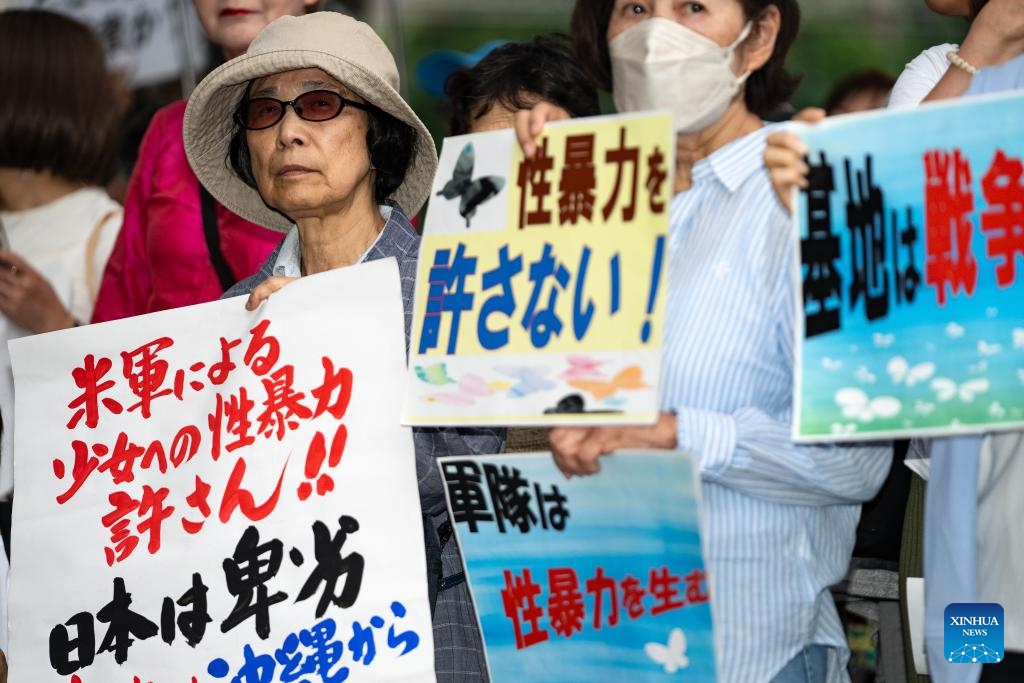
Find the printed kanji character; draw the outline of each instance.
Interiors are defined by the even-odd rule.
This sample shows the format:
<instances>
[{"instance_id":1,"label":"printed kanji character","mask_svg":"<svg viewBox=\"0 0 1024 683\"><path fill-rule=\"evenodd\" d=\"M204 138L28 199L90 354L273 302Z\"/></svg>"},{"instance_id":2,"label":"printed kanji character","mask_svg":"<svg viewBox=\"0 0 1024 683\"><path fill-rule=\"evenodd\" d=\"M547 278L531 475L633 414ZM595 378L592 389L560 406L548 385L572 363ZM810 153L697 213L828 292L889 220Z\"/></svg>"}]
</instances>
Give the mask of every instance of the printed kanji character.
<instances>
[{"instance_id":1,"label":"printed kanji character","mask_svg":"<svg viewBox=\"0 0 1024 683\"><path fill-rule=\"evenodd\" d=\"M128 413L138 409L142 417L147 419L151 417L151 404L154 399L171 394L171 389L161 389L165 381L169 367L167 361L157 358L160 352L172 346L174 342L170 337L161 337L145 344L134 350L121 353L123 373L133 394L139 398L138 402L128 407Z\"/></svg>"},{"instance_id":2,"label":"printed kanji character","mask_svg":"<svg viewBox=\"0 0 1024 683\"><path fill-rule=\"evenodd\" d=\"M59 675L64 676L71 674L83 668L91 666L95 658L95 627L93 615L88 612L80 612L71 617L65 624L58 624L51 631L49 635L49 658L51 666ZM70 637L69 628L75 629L75 638ZM72 654L78 658L72 660Z\"/></svg>"},{"instance_id":3,"label":"printed kanji character","mask_svg":"<svg viewBox=\"0 0 1024 683\"><path fill-rule=\"evenodd\" d=\"M707 602L709 599L709 595L705 587L706 583L706 573L700 569L696 569L684 577L684 581L686 585L686 601L690 604L698 604Z\"/></svg>"},{"instance_id":4,"label":"printed kanji character","mask_svg":"<svg viewBox=\"0 0 1024 683\"><path fill-rule=\"evenodd\" d=\"M97 470L101 463L100 458L104 458L108 452L108 447L103 444L94 444L92 448L93 452L97 457L89 455L89 445L82 440L76 440L71 443L74 454L74 461L71 472L72 482L68 489L56 497L57 504L62 505L72 498L85 483L90 475ZM57 479L63 480L68 472L64 461L56 457L52 462L52 468Z\"/></svg>"},{"instance_id":5,"label":"printed kanji character","mask_svg":"<svg viewBox=\"0 0 1024 683\"><path fill-rule=\"evenodd\" d=\"M914 256L918 237L918 230L913 221L913 207L906 206L906 225L905 229L900 229L897 210L892 210L892 232L894 263L896 271L896 291L897 303L901 304L905 301L909 303L913 302L922 279L920 271L916 268ZM906 255L905 259L900 259L901 246ZM906 261L906 267L901 267L902 261Z\"/></svg>"},{"instance_id":6,"label":"printed kanji character","mask_svg":"<svg viewBox=\"0 0 1024 683\"><path fill-rule=\"evenodd\" d=\"M299 635L300 642L306 647L312 649L312 653L308 654L303 662L302 669L303 673L315 673L319 676L322 683L340 683L349 677L349 667L340 666L336 672L330 671L341 661L345 647L342 642L334 639L336 631L336 622L332 619L324 619L309 629L302 630Z\"/></svg>"},{"instance_id":7,"label":"printed kanji character","mask_svg":"<svg viewBox=\"0 0 1024 683\"><path fill-rule=\"evenodd\" d=\"M175 621L175 601L169 597L165 597L162 604L161 619L162 640L168 644L173 644L176 634L175 622L185 639L188 645L193 648L202 640L205 634L207 625L212 619L209 614L207 599L208 588L202 581L201 575L197 572L192 575L192 586L176 602L178 606L191 608L181 612Z\"/></svg>"},{"instance_id":8,"label":"printed kanji character","mask_svg":"<svg viewBox=\"0 0 1024 683\"><path fill-rule=\"evenodd\" d=\"M416 649L420 643L420 639L417 633L411 630L404 631L400 633L396 632L396 625L392 623L389 627L387 639L389 648L393 650L400 646L402 647L402 651L399 655L399 657L403 656ZM389 606L396 619L406 617L407 610L401 602L395 601Z\"/></svg>"},{"instance_id":9,"label":"printed kanji character","mask_svg":"<svg viewBox=\"0 0 1024 683\"><path fill-rule=\"evenodd\" d=\"M315 544L315 556L317 564L302 587L295 601L300 602L310 597L324 584L315 613L317 618L322 617L330 604L344 609L353 605L358 596L362 581L365 564L363 556L356 551L342 556L342 548L349 535L359 530L358 520L344 514L338 520L339 529L332 537L326 525L317 520L312 526ZM342 576L346 577L340 594L336 594L338 581Z\"/></svg>"},{"instance_id":10,"label":"printed kanji character","mask_svg":"<svg viewBox=\"0 0 1024 683\"><path fill-rule=\"evenodd\" d=\"M231 349L241 345L241 339L230 340L220 336L219 343L220 341L221 359L210 366L207 376L213 386L219 386L226 382L232 370L237 366L231 359L230 355Z\"/></svg>"},{"instance_id":11,"label":"printed kanji character","mask_svg":"<svg viewBox=\"0 0 1024 683\"><path fill-rule=\"evenodd\" d=\"M602 603L604 603L603 594L609 593L607 603L611 609L607 619L608 626L617 626L619 618L619 602L617 592L617 584L615 580L605 574L603 567L598 567L594 576L586 581L585 586L587 593L593 596L594 605L593 616L593 625L595 629L600 629L602 625Z\"/></svg>"},{"instance_id":12,"label":"printed kanji character","mask_svg":"<svg viewBox=\"0 0 1024 683\"><path fill-rule=\"evenodd\" d=\"M226 401L220 393L216 395L215 410L206 417L211 434L211 456L214 461L218 460L222 451L223 433L236 437L223 446L223 450L230 452L255 443L255 435L250 433L252 422L250 418L250 413L255 406L255 402L248 398L246 387L240 387L237 394L230 395Z\"/></svg>"},{"instance_id":13,"label":"printed kanji character","mask_svg":"<svg viewBox=\"0 0 1024 683\"><path fill-rule=\"evenodd\" d=\"M995 269L997 286L1004 288L1011 286L1015 280L1015 262L1018 255L1024 257L1024 165L1019 157L1009 157L999 148L982 181L982 190L988 207L981 217L981 228L986 237L986 256L991 259L1002 259Z\"/></svg>"},{"instance_id":14,"label":"printed kanji character","mask_svg":"<svg viewBox=\"0 0 1024 683\"><path fill-rule=\"evenodd\" d=\"M532 289L530 299L521 321L524 330L529 330L532 345L536 348L543 348L549 343L551 336L559 336L562 329L562 323L556 312L557 297L559 288L564 289L568 286L570 274L563 264L557 263L553 255L553 246L549 243L545 243L541 256L529 267L529 278L532 284ZM547 296L547 306L539 307L542 293L549 278L554 279Z\"/></svg>"},{"instance_id":15,"label":"printed kanji character","mask_svg":"<svg viewBox=\"0 0 1024 683\"><path fill-rule=\"evenodd\" d=\"M535 483L535 499L538 503L541 524L544 529L552 528L559 531L565 530L566 522L570 515L568 508L566 507L567 497L561 493L557 485L552 485L550 492L546 493L542 492L540 484Z\"/></svg>"},{"instance_id":16,"label":"printed kanji character","mask_svg":"<svg viewBox=\"0 0 1024 683\"><path fill-rule=\"evenodd\" d=\"M591 252L589 247L584 246L581 253L580 263L577 272L573 308L573 332L577 341L582 341L589 327L595 312L595 305L592 299L587 299L584 306L584 288Z\"/></svg>"},{"instance_id":17,"label":"printed kanji character","mask_svg":"<svg viewBox=\"0 0 1024 683\"><path fill-rule=\"evenodd\" d=\"M596 184L596 173L593 159L594 145L594 133L567 136L565 143L565 159L559 184L559 224L571 223L576 225L581 215L588 220L592 218Z\"/></svg>"},{"instance_id":18,"label":"printed kanji character","mask_svg":"<svg viewBox=\"0 0 1024 683\"><path fill-rule=\"evenodd\" d=\"M655 616L668 611L684 607L684 602L678 599L679 593L678 585L680 581L680 576L671 573L666 565L656 569L650 569L648 591L656 603L650 610L651 615Z\"/></svg>"},{"instance_id":19,"label":"printed kanji character","mask_svg":"<svg viewBox=\"0 0 1024 683\"><path fill-rule=\"evenodd\" d=\"M973 296L977 278L977 263L971 249L973 226L969 216L974 210L971 169L968 160L963 157L959 149L955 149L952 154L939 150L926 152L924 158L926 175L925 196L925 249L926 253L925 282L936 288L938 306L945 306L947 284L954 295L962 289Z\"/></svg>"},{"instance_id":20,"label":"printed kanji character","mask_svg":"<svg viewBox=\"0 0 1024 683\"><path fill-rule=\"evenodd\" d=\"M524 569L521 576L513 576L510 570L503 571L505 586L501 592L505 616L512 621L517 651L548 640L550 635L547 629L540 628L538 621L543 615L543 611L536 603L536 599L542 592L541 586L533 582L529 569ZM523 625L529 628L523 633Z\"/></svg>"},{"instance_id":21,"label":"printed kanji character","mask_svg":"<svg viewBox=\"0 0 1024 683\"><path fill-rule=\"evenodd\" d=\"M459 243L453 255L451 249L440 249L436 251L434 261L429 273L428 295L419 346L419 353L423 354L427 351L438 347L440 340L441 325L445 312L450 313L451 322L447 350L447 354L455 354L462 313L473 309L474 294L465 290L467 277L476 273L477 257L467 257L464 243Z\"/></svg>"},{"instance_id":22,"label":"printed kanji character","mask_svg":"<svg viewBox=\"0 0 1024 683\"><path fill-rule=\"evenodd\" d=\"M880 187L873 183L873 158L869 153L866 157L865 171L853 171L849 160L844 161L847 193L846 212L847 226L850 232L850 268L852 280L849 286L850 309L856 305L862 295L865 299L865 312L868 320L875 320L887 316L889 303L890 273L887 263L884 195Z\"/></svg>"},{"instance_id":23,"label":"printed kanji character","mask_svg":"<svg viewBox=\"0 0 1024 683\"><path fill-rule=\"evenodd\" d=\"M807 197L807 212L808 236L801 239L801 262L804 270L803 285L805 337L809 338L839 329L841 325L842 294L840 277L837 264L840 255L839 238L832 230L831 195L835 188L833 167L822 152L818 163L809 165Z\"/></svg>"},{"instance_id":24,"label":"printed kanji character","mask_svg":"<svg viewBox=\"0 0 1024 683\"><path fill-rule=\"evenodd\" d=\"M622 592L622 604L628 616L632 619L637 619L645 614L646 608L643 601L646 594L646 589L642 588L639 580L631 575L627 575L621 582L620 585Z\"/></svg>"},{"instance_id":25,"label":"printed kanji character","mask_svg":"<svg viewBox=\"0 0 1024 683\"><path fill-rule=\"evenodd\" d=\"M227 589L236 599L236 603L229 615L221 624L221 631L225 633L250 618L255 617L255 631L261 639L266 640L270 634L269 608L273 605L286 600L287 594L280 591L270 594L267 584L279 571L283 555L283 547L280 540L274 538L260 545L258 529L254 526L249 526L242 535L231 558L226 558L223 563Z\"/></svg>"},{"instance_id":26,"label":"printed kanji character","mask_svg":"<svg viewBox=\"0 0 1024 683\"><path fill-rule=\"evenodd\" d=\"M274 490L263 504L257 505L251 492L245 489L242 484L247 467L245 459L240 458L236 462L226 485L219 511L219 519L226 524L237 507L250 521L259 521L267 517L274 509L278 501L285 471L287 467L287 459L282 467L281 473Z\"/></svg>"},{"instance_id":27,"label":"printed kanji character","mask_svg":"<svg viewBox=\"0 0 1024 683\"><path fill-rule=\"evenodd\" d=\"M115 491L109 494L108 501L115 508L101 518L103 526L111 529L111 540L115 547L104 547L107 564L111 566L126 559L138 545L140 539L128 529L132 524L125 516L134 513L140 520L135 528L139 535L148 534L147 551L153 555L160 549L162 524L174 511L174 506L164 506L164 502L169 494L170 489L166 487L155 490L148 485L143 485L142 495L137 501L124 491Z\"/></svg>"},{"instance_id":28,"label":"printed kanji character","mask_svg":"<svg viewBox=\"0 0 1024 683\"><path fill-rule=\"evenodd\" d=\"M528 482L517 468L503 465L483 464L498 531L504 534L506 522L524 533L537 523L537 518L530 507L532 501Z\"/></svg>"},{"instance_id":29,"label":"printed kanji character","mask_svg":"<svg viewBox=\"0 0 1024 683\"><path fill-rule=\"evenodd\" d=\"M157 635L158 629L156 624L130 609L132 602L131 594L127 592L123 578L117 576L113 581L114 596L112 600L97 612L96 621L110 624L96 654L113 651L115 661L120 665L126 661L129 648L137 640L145 640Z\"/></svg>"},{"instance_id":30,"label":"printed kanji character","mask_svg":"<svg viewBox=\"0 0 1024 683\"><path fill-rule=\"evenodd\" d=\"M376 648L374 628L383 628L385 622L380 616L374 615L369 620L369 626L364 627L361 622L357 620L352 623L353 635L348 642L349 649L352 653L353 660L367 666L375 659L377 650Z\"/></svg>"},{"instance_id":31,"label":"printed kanji character","mask_svg":"<svg viewBox=\"0 0 1024 683\"><path fill-rule=\"evenodd\" d=\"M311 396L317 400L317 405L311 417L316 418L326 412L330 413L335 419L342 420L344 417L351 398L353 387L353 374L351 370L343 367L335 371L333 361L329 358L323 355L322 362L324 369L324 379L322 383L311 391Z\"/></svg>"},{"instance_id":32,"label":"printed kanji character","mask_svg":"<svg viewBox=\"0 0 1024 683\"><path fill-rule=\"evenodd\" d=\"M298 429L299 421L292 418L309 419L312 415L312 411L301 403L306 394L294 390L294 368L291 364L282 366L271 373L269 379L261 379L267 398L262 404L264 408L257 418L257 432L264 437L276 436L278 441L282 440L287 430Z\"/></svg>"},{"instance_id":33,"label":"printed kanji character","mask_svg":"<svg viewBox=\"0 0 1024 683\"><path fill-rule=\"evenodd\" d=\"M478 339L482 348L489 350L501 349L508 344L509 335L507 326L494 330L487 324L490 317L499 313L509 319L515 311L515 300L512 279L522 271L522 255L517 256L513 259L510 258L508 245L503 245L498 252L499 262L495 268L482 274L482 291L486 292L495 287L501 287L501 293L490 296L482 305L478 319Z\"/></svg>"},{"instance_id":34,"label":"printed kanji character","mask_svg":"<svg viewBox=\"0 0 1024 683\"><path fill-rule=\"evenodd\" d=\"M585 611L583 599L576 571L571 568L549 568L548 573L548 591L549 595L547 609L548 620L555 633L564 637L570 637L576 632L581 632Z\"/></svg>"},{"instance_id":35,"label":"printed kanji character","mask_svg":"<svg viewBox=\"0 0 1024 683\"><path fill-rule=\"evenodd\" d=\"M197 475L195 478L196 482L193 492L186 496L186 501L191 508L198 509L202 515L203 519L199 521L193 521L182 518L181 523L184 530L191 535L197 534L212 511L208 502L208 497L212 487Z\"/></svg>"},{"instance_id":36,"label":"printed kanji character","mask_svg":"<svg viewBox=\"0 0 1024 683\"><path fill-rule=\"evenodd\" d=\"M554 163L554 158L548 154L548 140L545 136L539 142L533 159L523 159L520 163L518 174L518 185L520 192L519 229L529 225L546 225L551 223L551 211L544 207L551 190L551 183L547 179L547 173L553 169ZM532 208L527 210L527 199L528 195L535 200Z\"/></svg>"},{"instance_id":37,"label":"printed kanji character","mask_svg":"<svg viewBox=\"0 0 1024 683\"><path fill-rule=\"evenodd\" d=\"M261 376L267 374L276 364L280 356L280 344L276 337L267 333L271 321L267 318L250 330L251 338L242 360L256 375Z\"/></svg>"},{"instance_id":38,"label":"printed kanji character","mask_svg":"<svg viewBox=\"0 0 1024 683\"><path fill-rule=\"evenodd\" d=\"M471 533L477 533L478 523L494 521L494 517L488 510L488 505L484 490L481 470L475 462L467 460L442 463L442 469L448 492L455 523L466 523Z\"/></svg>"},{"instance_id":39,"label":"printed kanji character","mask_svg":"<svg viewBox=\"0 0 1024 683\"><path fill-rule=\"evenodd\" d=\"M83 360L83 365L72 370L72 377L77 387L84 391L67 405L74 413L66 426L70 429L74 429L84 416L87 428L93 429L97 427L99 418L99 407L101 403L110 413L117 414L123 413L123 405L109 397L100 398L102 393L111 389L116 383L112 380L101 381L112 368L112 361L108 358L102 357L97 360L93 354L87 354Z\"/></svg>"},{"instance_id":40,"label":"printed kanji character","mask_svg":"<svg viewBox=\"0 0 1024 683\"><path fill-rule=\"evenodd\" d=\"M648 192L650 210L654 214L659 214L664 212L666 204L662 197L663 188L668 177L665 156L660 147L656 146L654 150L647 158L647 166L648 172L645 186Z\"/></svg>"},{"instance_id":41,"label":"printed kanji character","mask_svg":"<svg viewBox=\"0 0 1024 683\"><path fill-rule=\"evenodd\" d=\"M618 204L619 195L623 179L624 167L628 162L632 167L631 180L628 203L622 208L622 217L624 221L631 221L635 216L639 170L639 148L626 146L626 126L620 126L619 147L607 151L605 155L605 163L614 163L616 167L616 177L611 195L602 210L603 219L607 221Z\"/></svg>"},{"instance_id":42,"label":"printed kanji character","mask_svg":"<svg viewBox=\"0 0 1024 683\"><path fill-rule=\"evenodd\" d=\"M314 490L311 481L315 480L316 485L315 489L318 495L323 496L334 489L334 480L329 474L320 470L326 460L329 468L336 468L340 463L347 441L348 432L345 424L339 424L333 437L329 454L326 445L326 439L322 431L316 431L311 440L307 453L304 474L308 481L301 482L297 488L297 493L300 500L307 500Z\"/></svg>"}]
</instances>

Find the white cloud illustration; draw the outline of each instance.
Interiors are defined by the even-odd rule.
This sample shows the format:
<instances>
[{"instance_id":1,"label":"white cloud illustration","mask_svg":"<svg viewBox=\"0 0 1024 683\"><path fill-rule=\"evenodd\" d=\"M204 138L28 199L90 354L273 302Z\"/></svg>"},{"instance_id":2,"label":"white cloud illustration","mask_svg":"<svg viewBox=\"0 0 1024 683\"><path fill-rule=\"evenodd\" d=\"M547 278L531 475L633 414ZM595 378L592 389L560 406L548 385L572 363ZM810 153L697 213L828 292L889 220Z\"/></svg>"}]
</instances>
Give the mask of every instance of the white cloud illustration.
<instances>
[{"instance_id":1,"label":"white cloud illustration","mask_svg":"<svg viewBox=\"0 0 1024 683\"><path fill-rule=\"evenodd\" d=\"M831 434L840 436L854 434L857 430L857 425L854 423L840 423L836 422L831 424Z\"/></svg>"},{"instance_id":2,"label":"white cloud illustration","mask_svg":"<svg viewBox=\"0 0 1024 683\"><path fill-rule=\"evenodd\" d=\"M945 332L948 338L955 339L962 338L965 333L965 328L962 326L954 322L950 322L945 328Z\"/></svg>"},{"instance_id":3,"label":"white cloud illustration","mask_svg":"<svg viewBox=\"0 0 1024 683\"><path fill-rule=\"evenodd\" d=\"M930 362L919 363L911 367L907 360L901 356L895 356L888 362L886 370L894 384L901 384L905 383L909 388L921 382L925 382L933 376L935 372L935 364Z\"/></svg>"},{"instance_id":4,"label":"white cloud illustration","mask_svg":"<svg viewBox=\"0 0 1024 683\"><path fill-rule=\"evenodd\" d=\"M959 385L949 378L940 377L933 380L930 385L935 392L938 402L947 402L958 396L963 403L971 403L977 395L984 394L989 390L990 384L988 380L984 378L971 379Z\"/></svg>"},{"instance_id":5,"label":"white cloud illustration","mask_svg":"<svg viewBox=\"0 0 1024 683\"><path fill-rule=\"evenodd\" d=\"M997 343L990 344L984 340L979 340L977 346L978 353L984 356L992 356L1001 352L1002 346Z\"/></svg>"},{"instance_id":6,"label":"white cloud illustration","mask_svg":"<svg viewBox=\"0 0 1024 683\"><path fill-rule=\"evenodd\" d=\"M877 348L889 348L894 342L896 337L892 334L874 333L872 336L873 345Z\"/></svg>"},{"instance_id":7,"label":"white cloud illustration","mask_svg":"<svg viewBox=\"0 0 1024 683\"><path fill-rule=\"evenodd\" d=\"M914 407L914 412L920 415L926 416L935 411L935 404L920 400L916 400Z\"/></svg>"},{"instance_id":8,"label":"white cloud illustration","mask_svg":"<svg viewBox=\"0 0 1024 683\"><path fill-rule=\"evenodd\" d=\"M843 367L842 361L836 360L826 356L822 358L821 363L823 368L829 371L837 371Z\"/></svg>"},{"instance_id":9,"label":"white cloud illustration","mask_svg":"<svg viewBox=\"0 0 1024 683\"><path fill-rule=\"evenodd\" d=\"M854 376L857 381L863 384L874 384L878 378L864 365L860 365L857 369Z\"/></svg>"},{"instance_id":10,"label":"white cloud illustration","mask_svg":"<svg viewBox=\"0 0 1024 683\"><path fill-rule=\"evenodd\" d=\"M987 372L988 367L988 363L986 360L982 360L977 363L968 366L968 372L975 375L979 374L983 374Z\"/></svg>"},{"instance_id":11,"label":"white cloud illustration","mask_svg":"<svg viewBox=\"0 0 1024 683\"><path fill-rule=\"evenodd\" d=\"M847 387L837 391L834 398L835 402L840 407L844 417L866 423L873 422L876 418L885 419L894 417L902 411L902 403L897 399L890 396L880 396L872 399L861 389L853 387Z\"/></svg>"}]
</instances>

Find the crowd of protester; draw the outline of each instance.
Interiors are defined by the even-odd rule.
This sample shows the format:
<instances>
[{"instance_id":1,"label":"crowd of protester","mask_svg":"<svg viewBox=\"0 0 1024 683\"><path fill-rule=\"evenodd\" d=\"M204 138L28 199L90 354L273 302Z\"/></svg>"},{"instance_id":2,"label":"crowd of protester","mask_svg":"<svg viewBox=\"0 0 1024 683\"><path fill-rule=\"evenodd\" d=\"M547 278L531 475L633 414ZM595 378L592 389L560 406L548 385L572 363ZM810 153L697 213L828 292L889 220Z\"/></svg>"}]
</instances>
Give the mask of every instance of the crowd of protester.
<instances>
[{"instance_id":1,"label":"crowd of protester","mask_svg":"<svg viewBox=\"0 0 1024 683\"><path fill-rule=\"evenodd\" d=\"M438 681L485 681L487 670L478 626L433 457L549 448L558 467L568 476L600 476L600 457L621 448L684 449L699 455L704 555L714 587L713 611L718 679L738 683L847 680L847 632L830 588L842 581L863 536L889 524L911 530L889 555L923 554L928 618L950 602L1002 602L1007 613L1006 658L1000 665L948 667L941 654L941 632L926 631L932 678L943 681L1024 680L1024 602L1012 591L1024 548L1011 522L1024 511L1015 490L1024 477L1024 440L1019 433L924 442L799 445L792 442L794 347L791 215L794 192L807 186L806 147L797 133L764 122L787 105L800 80L786 69L787 54L799 35L800 9L796 0L576 0L568 34L497 46L476 63L453 71L446 82L451 135L513 128L527 158L547 122L600 114L598 90L609 92L617 112L669 109L677 132L659 418L653 426L560 428L552 430L416 429L414 435ZM408 345L419 238L414 223L428 196L437 164L435 140L402 97L395 58L371 27L310 0L264 0L243 14L225 12L216 0L193 0L201 25L225 59L188 98L158 110L145 133L122 207L103 190L114 171L119 121L100 43L87 27L60 15L37 9L0 11L0 154L0 309L12 338L237 296L250 311L297 277L391 256L399 261ZM796 115L802 121L1022 87L1024 78L1024 0L925 0L932 11L969 20L963 42L926 48L896 77L877 68L851 73L836 84L822 106ZM11 419L5 412L0 457L0 525L8 551L13 493ZM714 270L725 260L736 276L724 287ZM0 642L6 625L6 599L0 601Z\"/></svg>"}]
</instances>

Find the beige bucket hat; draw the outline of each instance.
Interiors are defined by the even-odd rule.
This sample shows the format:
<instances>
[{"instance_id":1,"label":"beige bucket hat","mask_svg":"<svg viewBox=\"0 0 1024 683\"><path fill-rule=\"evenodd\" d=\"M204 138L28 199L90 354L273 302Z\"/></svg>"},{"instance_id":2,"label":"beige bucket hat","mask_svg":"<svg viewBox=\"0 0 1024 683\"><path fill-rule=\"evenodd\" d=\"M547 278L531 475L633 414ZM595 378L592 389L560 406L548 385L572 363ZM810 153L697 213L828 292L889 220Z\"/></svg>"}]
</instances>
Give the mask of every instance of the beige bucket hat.
<instances>
[{"instance_id":1,"label":"beige bucket hat","mask_svg":"<svg viewBox=\"0 0 1024 683\"><path fill-rule=\"evenodd\" d=\"M411 126L417 133L412 161L404 180L392 196L409 216L416 215L428 197L437 164L437 155L431 135L399 93L399 76L392 54L370 26L342 14L333 12L316 12L299 17L287 16L275 20L259 33L245 54L226 63L209 74L196 88L189 99L184 118L184 145L189 162L200 181L221 204L251 222L285 232L291 227L291 220L266 205L257 191L244 183L232 170L227 159L230 141L235 125L232 117L250 80L268 75L303 68L318 68L329 74L371 104Z\"/></svg>"}]
</instances>

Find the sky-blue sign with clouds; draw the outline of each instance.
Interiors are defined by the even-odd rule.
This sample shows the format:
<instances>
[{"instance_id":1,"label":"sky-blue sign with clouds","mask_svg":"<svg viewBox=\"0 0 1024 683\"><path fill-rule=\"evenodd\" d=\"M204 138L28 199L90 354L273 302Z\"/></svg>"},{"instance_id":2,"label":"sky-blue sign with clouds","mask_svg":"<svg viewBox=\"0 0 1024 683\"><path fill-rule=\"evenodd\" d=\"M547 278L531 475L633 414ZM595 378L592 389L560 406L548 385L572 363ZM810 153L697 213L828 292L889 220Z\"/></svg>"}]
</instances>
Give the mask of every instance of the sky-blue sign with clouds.
<instances>
[{"instance_id":1,"label":"sky-blue sign with clouds","mask_svg":"<svg viewBox=\"0 0 1024 683\"><path fill-rule=\"evenodd\" d=\"M1024 247L1024 95L996 95L906 110L838 117L798 131L809 147L810 189L798 196L795 213L799 238L795 247L794 288L798 293L794 438L801 441L828 441L992 431L1024 427Z\"/></svg>"}]
</instances>

